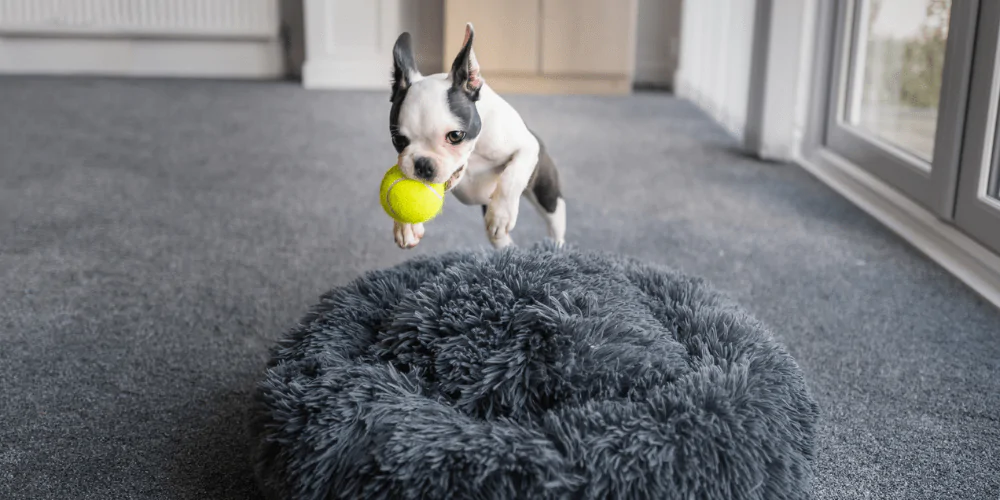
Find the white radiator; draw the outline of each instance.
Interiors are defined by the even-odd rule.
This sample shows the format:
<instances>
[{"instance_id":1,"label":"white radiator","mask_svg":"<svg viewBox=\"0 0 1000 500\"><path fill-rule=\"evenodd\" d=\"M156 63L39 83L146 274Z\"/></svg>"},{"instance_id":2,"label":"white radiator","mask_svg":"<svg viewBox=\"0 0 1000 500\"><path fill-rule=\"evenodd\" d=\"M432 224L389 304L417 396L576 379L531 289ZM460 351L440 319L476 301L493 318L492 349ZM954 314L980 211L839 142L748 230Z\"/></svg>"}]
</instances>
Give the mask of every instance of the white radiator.
<instances>
[{"instance_id":1,"label":"white radiator","mask_svg":"<svg viewBox=\"0 0 1000 500\"><path fill-rule=\"evenodd\" d=\"M285 65L282 52L280 0L0 0L0 73L35 74L95 74L125 76L144 76L274 78L283 74Z\"/></svg>"},{"instance_id":2,"label":"white radiator","mask_svg":"<svg viewBox=\"0 0 1000 500\"><path fill-rule=\"evenodd\" d=\"M0 0L0 35L78 36L268 39L277 37L279 30L279 12L277 0Z\"/></svg>"}]
</instances>

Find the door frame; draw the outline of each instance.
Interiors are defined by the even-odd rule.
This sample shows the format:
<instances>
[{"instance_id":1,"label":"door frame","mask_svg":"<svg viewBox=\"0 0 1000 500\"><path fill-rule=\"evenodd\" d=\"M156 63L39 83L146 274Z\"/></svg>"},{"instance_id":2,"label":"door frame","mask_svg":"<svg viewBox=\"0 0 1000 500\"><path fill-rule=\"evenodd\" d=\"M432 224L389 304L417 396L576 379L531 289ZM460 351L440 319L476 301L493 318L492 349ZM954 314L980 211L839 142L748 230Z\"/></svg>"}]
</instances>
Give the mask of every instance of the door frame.
<instances>
[{"instance_id":1,"label":"door frame","mask_svg":"<svg viewBox=\"0 0 1000 500\"><path fill-rule=\"evenodd\" d=\"M1000 102L1000 2L991 1L982 3L977 31L975 62L973 66L966 129L972 132L966 136L963 151L963 164L959 178L955 214L955 221L957 225L984 244L1000 251L1000 198L989 195L989 188L995 186L1000 176L1000 129L998 125Z\"/></svg>"}]
</instances>

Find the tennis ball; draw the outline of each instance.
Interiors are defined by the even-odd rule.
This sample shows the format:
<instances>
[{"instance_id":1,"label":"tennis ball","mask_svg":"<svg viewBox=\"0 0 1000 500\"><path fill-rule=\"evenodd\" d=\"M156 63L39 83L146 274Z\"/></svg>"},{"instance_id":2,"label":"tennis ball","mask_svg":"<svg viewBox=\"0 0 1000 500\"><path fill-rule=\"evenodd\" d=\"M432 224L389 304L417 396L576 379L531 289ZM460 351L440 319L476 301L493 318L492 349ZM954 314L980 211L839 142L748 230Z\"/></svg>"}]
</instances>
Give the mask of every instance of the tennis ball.
<instances>
[{"instance_id":1,"label":"tennis ball","mask_svg":"<svg viewBox=\"0 0 1000 500\"><path fill-rule=\"evenodd\" d=\"M441 211L444 201L444 184L427 184L419 181L406 178L396 164L387 171L381 183L380 192L381 205L388 215L399 222L413 224L425 222L431 220Z\"/></svg>"}]
</instances>

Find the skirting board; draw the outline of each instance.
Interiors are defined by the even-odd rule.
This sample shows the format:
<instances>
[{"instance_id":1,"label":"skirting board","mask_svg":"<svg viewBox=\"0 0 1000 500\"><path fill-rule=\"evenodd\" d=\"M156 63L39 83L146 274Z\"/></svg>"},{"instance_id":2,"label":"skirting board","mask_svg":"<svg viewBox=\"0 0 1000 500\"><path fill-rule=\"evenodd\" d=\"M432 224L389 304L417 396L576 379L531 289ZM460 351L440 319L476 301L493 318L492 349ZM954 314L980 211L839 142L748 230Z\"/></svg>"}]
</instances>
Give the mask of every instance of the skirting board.
<instances>
[{"instance_id":1,"label":"skirting board","mask_svg":"<svg viewBox=\"0 0 1000 500\"><path fill-rule=\"evenodd\" d=\"M631 78L623 77L534 76L528 75L484 74L487 84L497 92L503 94L581 94L604 95L622 95L629 94L632 90Z\"/></svg>"},{"instance_id":2,"label":"skirting board","mask_svg":"<svg viewBox=\"0 0 1000 500\"><path fill-rule=\"evenodd\" d=\"M938 219L930 212L909 199L884 182L833 153L822 149L808 158L798 158L798 163L806 170L906 240L923 253L955 276L985 299L1000 308L1000 257L952 226Z\"/></svg>"},{"instance_id":3,"label":"skirting board","mask_svg":"<svg viewBox=\"0 0 1000 500\"><path fill-rule=\"evenodd\" d=\"M670 64L646 61L637 61L634 79L636 84L640 85L656 87L672 87L674 83L674 75L677 69Z\"/></svg>"},{"instance_id":4,"label":"skirting board","mask_svg":"<svg viewBox=\"0 0 1000 500\"><path fill-rule=\"evenodd\" d=\"M284 69L282 50L277 40L228 40L124 38L33 37L0 37L0 73L64 75L81 74L127 76L272 79L282 77Z\"/></svg>"},{"instance_id":5,"label":"skirting board","mask_svg":"<svg viewBox=\"0 0 1000 500\"><path fill-rule=\"evenodd\" d=\"M631 92L632 86L630 79L623 77L561 77L491 74L485 76L486 83L497 92L503 94L580 94L623 95ZM312 89L328 89L387 90L390 85L391 67L390 63L382 64L375 61L343 61L314 60L306 62L303 68L303 86Z\"/></svg>"}]
</instances>

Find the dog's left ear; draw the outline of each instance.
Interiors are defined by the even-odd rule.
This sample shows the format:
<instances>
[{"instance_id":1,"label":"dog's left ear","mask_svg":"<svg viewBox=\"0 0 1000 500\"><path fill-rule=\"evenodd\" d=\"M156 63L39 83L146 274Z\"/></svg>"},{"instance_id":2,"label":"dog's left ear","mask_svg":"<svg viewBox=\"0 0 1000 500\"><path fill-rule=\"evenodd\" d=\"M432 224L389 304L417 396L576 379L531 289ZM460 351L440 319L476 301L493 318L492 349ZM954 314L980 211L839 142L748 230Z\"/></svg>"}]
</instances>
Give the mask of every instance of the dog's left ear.
<instances>
[{"instance_id":1,"label":"dog's left ear","mask_svg":"<svg viewBox=\"0 0 1000 500\"><path fill-rule=\"evenodd\" d=\"M411 36L408 32L403 32L396 41L393 50L393 60L392 91L390 100L394 101L401 91L405 91L412 83L422 78L416 66L414 55L412 47Z\"/></svg>"},{"instance_id":2,"label":"dog's left ear","mask_svg":"<svg viewBox=\"0 0 1000 500\"><path fill-rule=\"evenodd\" d=\"M479 92L482 87L484 82L480 74L480 67L473 50L474 29L472 23L467 23L463 46L453 63L450 74L453 86L461 89L467 93L472 100L477 100L479 96Z\"/></svg>"}]
</instances>

